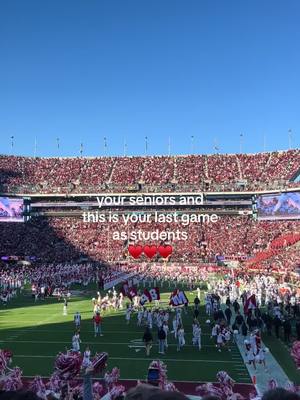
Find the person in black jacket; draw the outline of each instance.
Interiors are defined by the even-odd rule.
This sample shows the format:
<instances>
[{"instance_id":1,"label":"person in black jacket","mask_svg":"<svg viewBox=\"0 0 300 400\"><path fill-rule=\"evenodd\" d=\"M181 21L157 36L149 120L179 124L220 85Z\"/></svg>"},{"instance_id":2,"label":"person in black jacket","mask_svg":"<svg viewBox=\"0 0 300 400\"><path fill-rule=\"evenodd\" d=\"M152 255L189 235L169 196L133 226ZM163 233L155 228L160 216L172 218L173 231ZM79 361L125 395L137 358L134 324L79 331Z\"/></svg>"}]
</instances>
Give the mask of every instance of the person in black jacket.
<instances>
[{"instance_id":1,"label":"person in black jacket","mask_svg":"<svg viewBox=\"0 0 300 400\"><path fill-rule=\"evenodd\" d=\"M244 322L244 317L239 313L241 312L238 312L235 319L235 324L240 332L240 328L243 322Z\"/></svg>"},{"instance_id":2,"label":"person in black jacket","mask_svg":"<svg viewBox=\"0 0 300 400\"><path fill-rule=\"evenodd\" d=\"M273 321L273 326L274 324L276 338L279 338L279 330L281 325L281 321L279 317L276 315Z\"/></svg>"},{"instance_id":3,"label":"person in black jacket","mask_svg":"<svg viewBox=\"0 0 300 400\"><path fill-rule=\"evenodd\" d=\"M235 313L236 313L240 310L240 306L236 298L235 301L234 300L233 305Z\"/></svg>"},{"instance_id":4,"label":"person in black jacket","mask_svg":"<svg viewBox=\"0 0 300 400\"><path fill-rule=\"evenodd\" d=\"M152 334L149 328L150 327L146 327L143 337L143 341L145 344L146 351L146 355L149 356L150 354L150 350L152 346L153 338Z\"/></svg>"},{"instance_id":5,"label":"person in black jacket","mask_svg":"<svg viewBox=\"0 0 300 400\"><path fill-rule=\"evenodd\" d=\"M245 340L246 338L248 333L248 329L246 324L244 320L241 326L241 333L244 337Z\"/></svg>"},{"instance_id":6,"label":"person in black jacket","mask_svg":"<svg viewBox=\"0 0 300 400\"><path fill-rule=\"evenodd\" d=\"M198 310L200 305L200 301L198 297L196 296L194 300L195 311L196 310Z\"/></svg>"},{"instance_id":7,"label":"person in black jacket","mask_svg":"<svg viewBox=\"0 0 300 400\"><path fill-rule=\"evenodd\" d=\"M284 337L284 341L286 342L290 342L290 337L292 328L291 323L289 318L286 318L283 322Z\"/></svg>"},{"instance_id":8,"label":"person in black jacket","mask_svg":"<svg viewBox=\"0 0 300 400\"><path fill-rule=\"evenodd\" d=\"M232 312L229 306L225 309L225 314L227 322L227 323L230 327L231 322Z\"/></svg>"},{"instance_id":9,"label":"person in black jacket","mask_svg":"<svg viewBox=\"0 0 300 400\"><path fill-rule=\"evenodd\" d=\"M165 343L166 335L165 331L162 326L158 331L159 350L159 354L165 354Z\"/></svg>"}]
</instances>

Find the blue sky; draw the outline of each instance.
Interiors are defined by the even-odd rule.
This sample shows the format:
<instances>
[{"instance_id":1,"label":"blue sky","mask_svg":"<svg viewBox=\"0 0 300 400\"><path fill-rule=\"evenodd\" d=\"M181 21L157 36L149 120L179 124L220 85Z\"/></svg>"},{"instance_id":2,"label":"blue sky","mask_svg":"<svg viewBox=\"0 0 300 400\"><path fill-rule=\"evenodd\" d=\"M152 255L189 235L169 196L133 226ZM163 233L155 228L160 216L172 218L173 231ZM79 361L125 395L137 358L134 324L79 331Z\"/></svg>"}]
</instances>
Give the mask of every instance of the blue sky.
<instances>
[{"instance_id":1,"label":"blue sky","mask_svg":"<svg viewBox=\"0 0 300 400\"><path fill-rule=\"evenodd\" d=\"M288 130L292 129L292 147L300 147L300 4L298 0L109 0L2 0L0 6L0 128L1 142L0 153L12 153L10 136L14 136L14 154L33 155L36 137L38 156L78 155L81 141L84 155L95 156L104 154L104 137L107 137L107 154L123 155L125 139L128 155L145 154L145 136L148 136L148 154L167 154L170 136L172 154L186 154L192 151L191 136L194 136L194 153L212 153L215 142L222 153L240 152L240 134L243 133L242 151L250 152L288 148ZM57 150L57 137L61 148Z\"/></svg>"}]
</instances>

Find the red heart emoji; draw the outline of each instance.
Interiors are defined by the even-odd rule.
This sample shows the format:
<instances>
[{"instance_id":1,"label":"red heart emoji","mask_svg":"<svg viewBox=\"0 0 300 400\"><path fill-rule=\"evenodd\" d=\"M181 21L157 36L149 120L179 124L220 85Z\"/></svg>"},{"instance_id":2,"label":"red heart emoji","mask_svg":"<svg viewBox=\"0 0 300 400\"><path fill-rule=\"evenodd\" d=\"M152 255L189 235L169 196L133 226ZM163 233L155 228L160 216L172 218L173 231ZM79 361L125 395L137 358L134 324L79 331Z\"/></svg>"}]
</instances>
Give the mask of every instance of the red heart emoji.
<instances>
[{"instance_id":1,"label":"red heart emoji","mask_svg":"<svg viewBox=\"0 0 300 400\"><path fill-rule=\"evenodd\" d=\"M136 245L129 245L128 250L131 256L136 259L139 258L142 253L143 249L143 247L139 245L135 246Z\"/></svg>"},{"instance_id":2,"label":"red heart emoji","mask_svg":"<svg viewBox=\"0 0 300 400\"><path fill-rule=\"evenodd\" d=\"M155 257L154 256L157 252L157 247L153 245L151 246L146 245L143 250L145 255L149 258Z\"/></svg>"},{"instance_id":3,"label":"red heart emoji","mask_svg":"<svg viewBox=\"0 0 300 400\"><path fill-rule=\"evenodd\" d=\"M158 247L158 251L161 256L161 257L166 258L170 255L171 255L173 248L172 250L172 246L168 245L166 246L162 246L162 245Z\"/></svg>"}]
</instances>

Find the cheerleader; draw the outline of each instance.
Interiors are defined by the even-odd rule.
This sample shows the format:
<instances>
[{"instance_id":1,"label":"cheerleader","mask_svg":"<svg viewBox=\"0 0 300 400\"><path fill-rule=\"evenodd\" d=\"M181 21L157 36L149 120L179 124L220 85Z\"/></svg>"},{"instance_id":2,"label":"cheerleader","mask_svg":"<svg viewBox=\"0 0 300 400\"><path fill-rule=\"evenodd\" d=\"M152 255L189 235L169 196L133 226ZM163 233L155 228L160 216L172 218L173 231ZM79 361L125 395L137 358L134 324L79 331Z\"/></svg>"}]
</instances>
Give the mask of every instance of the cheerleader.
<instances>
[{"instance_id":1,"label":"cheerleader","mask_svg":"<svg viewBox=\"0 0 300 400\"><path fill-rule=\"evenodd\" d=\"M182 325L179 325L178 328L177 333L178 343L177 347L177 351L180 351L181 349L185 344L185 340L184 335L185 333Z\"/></svg>"}]
</instances>

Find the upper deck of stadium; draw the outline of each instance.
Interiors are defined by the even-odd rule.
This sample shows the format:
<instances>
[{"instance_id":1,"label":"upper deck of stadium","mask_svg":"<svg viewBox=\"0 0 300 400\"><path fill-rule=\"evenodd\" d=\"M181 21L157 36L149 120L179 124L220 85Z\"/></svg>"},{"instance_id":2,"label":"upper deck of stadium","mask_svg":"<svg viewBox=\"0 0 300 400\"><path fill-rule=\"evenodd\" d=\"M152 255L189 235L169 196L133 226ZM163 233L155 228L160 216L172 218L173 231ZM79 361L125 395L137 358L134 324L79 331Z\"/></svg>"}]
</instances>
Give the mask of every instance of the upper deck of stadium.
<instances>
[{"instance_id":1,"label":"upper deck of stadium","mask_svg":"<svg viewBox=\"0 0 300 400\"><path fill-rule=\"evenodd\" d=\"M250 154L223 154L201 155L165 156L104 157L83 157L65 158L61 157L47 158L0 155L0 187L1 193L44 194L67 193L72 194L110 192L125 192L132 191L155 192L198 191L213 192L242 191L251 192L265 190L280 190L299 185L298 178L300 171L300 150L279 151Z\"/></svg>"}]
</instances>

